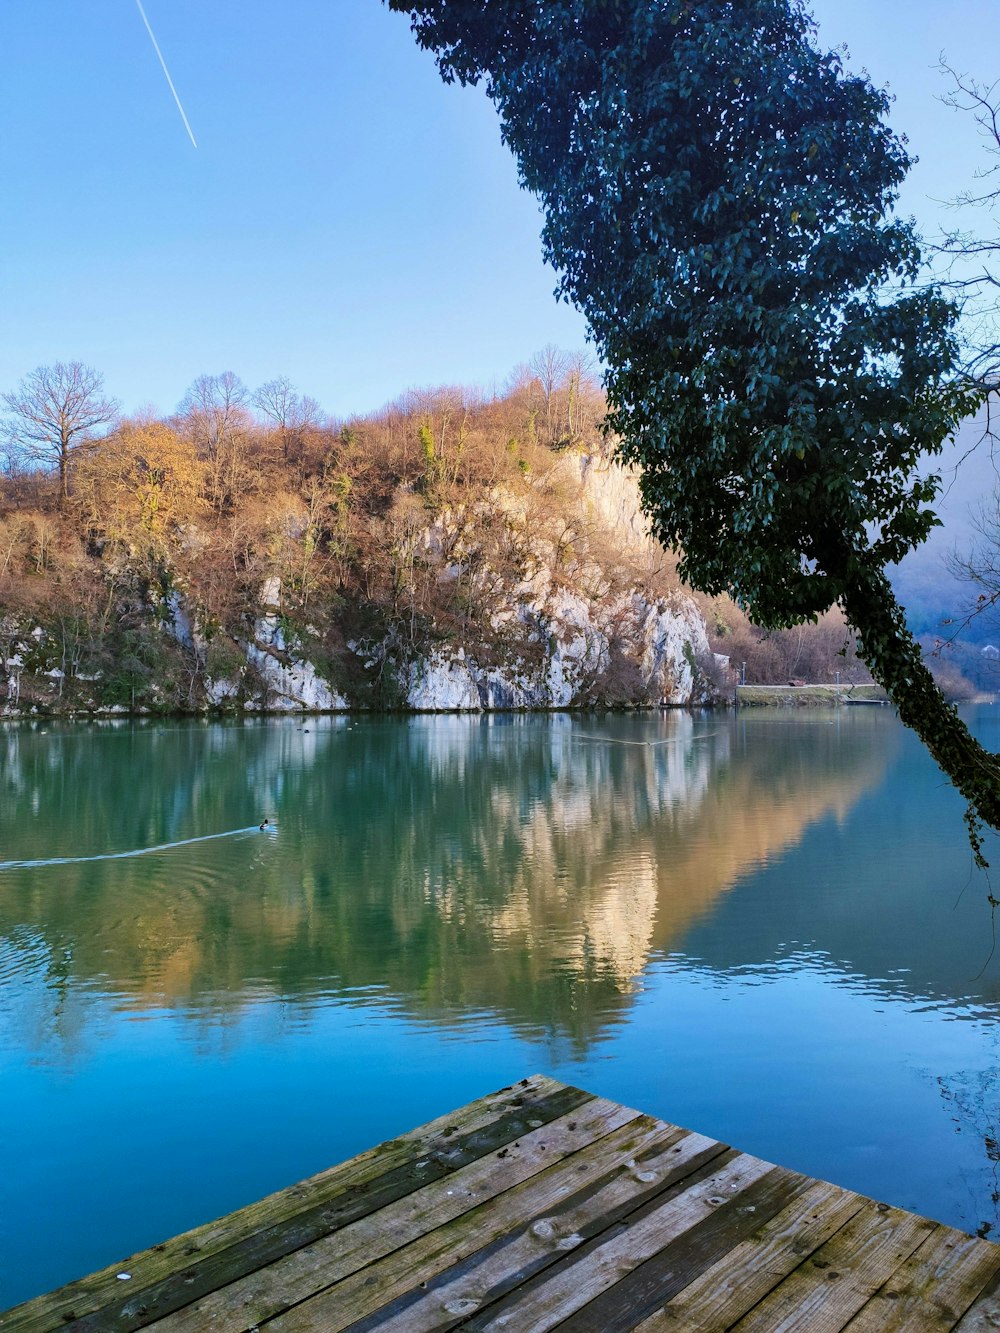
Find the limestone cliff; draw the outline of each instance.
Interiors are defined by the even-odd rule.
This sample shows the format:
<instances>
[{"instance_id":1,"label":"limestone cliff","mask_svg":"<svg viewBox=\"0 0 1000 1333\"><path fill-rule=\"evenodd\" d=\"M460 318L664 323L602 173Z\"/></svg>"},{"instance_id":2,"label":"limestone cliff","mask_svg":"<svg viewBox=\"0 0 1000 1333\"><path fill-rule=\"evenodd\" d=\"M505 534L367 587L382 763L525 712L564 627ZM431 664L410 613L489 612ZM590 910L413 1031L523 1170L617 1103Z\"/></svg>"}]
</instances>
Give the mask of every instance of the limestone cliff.
<instances>
[{"instance_id":1,"label":"limestone cliff","mask_svg":"<svg viewBox=\"0 0 1000 1333\"><path fill-rule=\"evenodd\" d=\"M244 710L336 711L354 707L465 711L668 704L682 706L710 701L712 660L703 620L693 600L680 588L665 552L649 537L634 476L598 452L556 454L542 476L529 475L520 487L486 486L459 503L441 504L411 485L398 485L382 524L384 578L367 599L355 588L305 602L296 583L265 564L239 615L223 626L207 614L179 574L160 586L136 581L130 594L120 593L120 616L142 630L131 632L129 657L104 645L102 654L67 656L66 639L25 617L7 616L0 627L7 715L35 711L233 708Z\"/></svg>"},{"instance_id":2,"label":"limestone cliff","mask_svg":"<svg viewBox=\"0 0 1000 1333\"><path fill-rule=\"evenodd\" d=\"M598 455L567 454L547 480L551 504L533 509L501 491L472 513L443 513L419 534L418 544L425 557L436 562L439 581L454 579L456 547L461 545L474 601L488 587L481 617L461 636L445 642L407 643L395 634L379 642L352 643L371 668L390 666L407 707L419 710L480 710L664 703L682 706L711 700L711 659L703 616L665 568L665 553L649 536L634 475ZM494 554L516 549L519 557L502 568Z\"/></svg>"}]
</instances>

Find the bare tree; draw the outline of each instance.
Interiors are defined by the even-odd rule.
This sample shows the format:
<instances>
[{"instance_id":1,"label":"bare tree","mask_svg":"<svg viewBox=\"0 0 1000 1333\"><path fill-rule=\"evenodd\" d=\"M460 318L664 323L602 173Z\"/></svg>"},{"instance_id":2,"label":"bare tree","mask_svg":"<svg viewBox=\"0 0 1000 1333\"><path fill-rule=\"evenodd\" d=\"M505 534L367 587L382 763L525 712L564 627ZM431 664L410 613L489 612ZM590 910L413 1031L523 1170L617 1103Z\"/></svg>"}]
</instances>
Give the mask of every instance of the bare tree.
<instances>
[{"instance_id":1,"label":"bare tree","mask_svg":"<svg viewBox=\"0 0 1000 1333\"><path fill-rule=\"evenodd\" d=\"M566 393L567 397L565 426L570 440L576 440L586 428L593 427L604 414L605 408L602 391L594 373L597 361L589 350L580 350L574 353L567 354Z\"/></svg>"},{"instance_id":2,"label":"bare tree","mask_svg":"<svg viewBox=\"0 0 1000 1333\"><path fill-rule=\"evenodd\" d=\"M192 383L179 407L179 412L196 443L205 453L209 460L214 462L233 434L245 429L248 421L247 409L248 393L242 381L231 370L218 375L201 375Z\"/></svg>"},{"instance_id":3,"label":"bare tree","mask_svg":"<svg viewBox=\"0 0 1000 1333\"><path fill-rule=\"evenodd\" d=\"M1000 193L1000 78L989 85L959 73L943 62L941 68L952 80L952 91L943 98L947 105L972 115L985 145L987 163L975 172L974 185L954 199L952 207L959 212L975 208L994 230L994 235L958 228L946 233L936 250L949 262L947 285L963 302L970 349L968 368L970 375L994 394L1000 392ZM995 422L988 422L988 433L996 438Z\"/></svg>"},{"instance_id":4,"label":"bare tree","mask_svg":"<svg viewBox=\"0 0 1000 1333\"><path fill-rule=\"evenodd\" d=\"M311 397L299 394L289 380L282 376L260 386L252 396L252 403L274 427L280 440L283 458L287 462L291 461L294 452L296 462L301 465L306 434L319 426L322 414L319 404Z\"/></svg>"},{"instance_id":5,"label":"bare tree","mask_svg":"<svg viewBox=\"0 0 1000 1333\"><path fill-rule=\"evenodd\" d=\"M1000 490L994 490L992 497L981 504L975 520L975 539L967 550L953 552L948 559L948 567L953 576L972 585L973 595L962 616L947 623L953 627L948 634L949 640L959 637L973 620L994 610L1000 601Z\"/></svg>"},{"instance_id":6,"label":"bare tree","mask_svg":"<svg viewBox=\"0 0 1000 1333\"><path fill-rule=\"evenodd\" d=\"M958 227L946 232L934 248L947 265L943 285L962 303L966 345L966 374L987 392L983 406L982 434L977 444L986 441L995 452L1000 439L1000 248L1000 78L989 85L958 72L942 60L940 68L951 81L951 91L942 98L945 104L972 117L985 146L986 163L975 171L972 185L951 202L951 209L966 218L973 209L986 224L975 229ZM1000 600L1000 487L981 505L975 523L976 536L967 550L954 552L947 561L951 575L972 585L973 596L960 613L942 623L950 626L945 640L939 640L935 652L955 643L976 619L994 610Z\"/></svg>"},{"instance_id":7,"label":"bare tree","mask_svg":"<svg viewBox=\"0 0 1000 1333\"><path fill-rule=\"evenodd\" d=\"M248 489L251 472L249 456L253 423L248 407L249 394L241 380L231 370L215 376L201 375L193 383L179 406L178 424L209 464L210 501L216 513L220 513Z\"/></svg>"},{"instance_id":8,"label":"bare tree","mask_svg":"<svg viewBox=\"0 0 1000 1333\"><path fill-rule=\"evenodd\" d=\"M69 495L69 471L73 455L95 443L95 431L114 421L119 405L116 400L104 396L103 375L80 362L58 363L52 366L39 366L22 379L14 392L1 396L9 414L3 428L8 444L24 457L57 468L59 477L59 504L64 505Z\"/></svg>"},{"instance_id":9,"label":"bare tree","mask_svg":"<svg viewBox=\"0 0 1000 1333\"><path fill-rule=\"evenodd\" d=\"M564 351L552 344L546 344L543 348L534 354L528 362L528 368L540 385L544 402L546 442L551 444L555 438L556 405L555 398L557 390L561 387L571 369L570 359Z\"/></svg>"}]
</instances>

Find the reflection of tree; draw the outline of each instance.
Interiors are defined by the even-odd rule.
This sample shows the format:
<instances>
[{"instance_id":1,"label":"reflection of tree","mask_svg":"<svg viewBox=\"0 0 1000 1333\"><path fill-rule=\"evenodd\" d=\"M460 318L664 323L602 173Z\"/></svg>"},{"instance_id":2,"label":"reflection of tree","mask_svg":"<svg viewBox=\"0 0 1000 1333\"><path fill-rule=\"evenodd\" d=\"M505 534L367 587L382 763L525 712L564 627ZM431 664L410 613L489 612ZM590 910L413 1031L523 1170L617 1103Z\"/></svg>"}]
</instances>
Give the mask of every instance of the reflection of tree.
<instances>
[{"instance_id":1,"label":"reflection of tree","mask_svg":"<svg viewBox=\"0 0 1000 1333\"><path fill-rule=\"evenodd\" d=\"M962 1071L954 1075L936 1077L941 1094L957 1133L963 1134L982 1144L985 1163L980 1169L980 1175L987 1177L988 1185L970 1183L969 1192L976 1212L981 1207L987 1195L993 1207L992 1216L979 1219L975 1234L983 1238L990 1237L1000 1223L1000 1078L1000 1070L989 1069L978 1071Z\"/></svg>"},{"instance_id":2,"label":"reflection of tree","mask_svg":"<svg viewBox=\"0 0 1000 1333\"><path fill-rule=\"evenodd\" d=\"M216 1016L277 992L309 1006L327 996L373 995L436 1019L497 1012L530 1032L559 1034L586 1043L624 1007L653 947L665 948L736 879L797 839L813 820L851 804L877 772L869 751L839 740L830 726L797 727L786 743L753 748L732 764L730 724L674 715L663 719L604 723L549 719L420 718L348 724L342 719L313 722L308 731L290 724L58 733L49 738L14 729L2 734L5 807L13 823L3 844L21 858L100 853L246 826L268 812L280 816L279 839L252 834L149 857L10 871L0 876L0 932L29 929L46 944L51 986L61 968L78 988L114 992L129 1009L173 1004Z\"/></svg>"}]
</instances>

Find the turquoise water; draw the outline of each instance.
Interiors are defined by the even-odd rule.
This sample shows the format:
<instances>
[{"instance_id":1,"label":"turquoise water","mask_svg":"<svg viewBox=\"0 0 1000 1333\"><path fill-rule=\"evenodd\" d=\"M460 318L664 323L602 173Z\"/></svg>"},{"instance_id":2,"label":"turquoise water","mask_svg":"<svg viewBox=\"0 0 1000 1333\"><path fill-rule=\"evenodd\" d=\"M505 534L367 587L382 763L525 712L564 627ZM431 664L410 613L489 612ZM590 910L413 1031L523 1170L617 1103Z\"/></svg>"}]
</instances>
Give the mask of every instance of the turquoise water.
<instances>
[{"instance_id":1,"label":"turquoise water","mask_svg":"<svg viewBox=\"0 0 1000 1333\"><path fill-rule=\"evenodd\" d=\"M1000 976L986 877L972 869L958 799L888 709L845 709L835 714L448 717L287 719L233 724L129 722L7 725L0 733L0 1308L278 1189L513 1079L541 1070L799 1169L985 1235L1000 1231L1000 1080L997 1058ZM982 740L1000 750L1000 713L985 707L974 716Z\"/></svg>"}]
</instances>

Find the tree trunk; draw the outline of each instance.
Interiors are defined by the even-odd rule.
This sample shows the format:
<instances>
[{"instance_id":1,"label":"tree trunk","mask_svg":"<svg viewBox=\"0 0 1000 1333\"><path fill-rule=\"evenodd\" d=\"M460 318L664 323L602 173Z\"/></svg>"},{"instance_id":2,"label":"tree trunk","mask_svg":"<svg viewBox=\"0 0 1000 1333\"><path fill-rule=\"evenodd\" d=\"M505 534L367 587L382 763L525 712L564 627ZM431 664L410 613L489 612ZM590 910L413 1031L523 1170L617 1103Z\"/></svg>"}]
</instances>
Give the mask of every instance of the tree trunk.
<instances>
[{"instance_id":1,"label":"tree trunk","mask_svg":"<svg viewBox=\"0 0 1000 1333\"><path fill-rule=\"evenodd\" d=\"M876 681L884 687L904 723L919 735L944 773L968 803L966 818L978 862L982 860L977 825L980 821L1000 831L1000 756L985 749L971 734L953 705L945 699L924 661L919 645L906 627L904 614L882 570L854 570L849 592L843 597L843 609L859 637L859 651Z\"/></svg>"}]
</instances>

